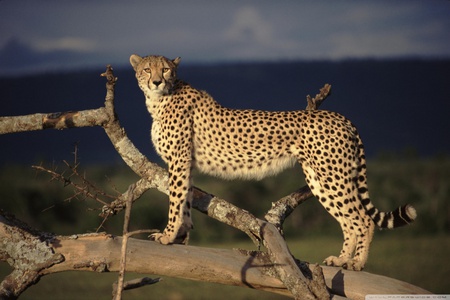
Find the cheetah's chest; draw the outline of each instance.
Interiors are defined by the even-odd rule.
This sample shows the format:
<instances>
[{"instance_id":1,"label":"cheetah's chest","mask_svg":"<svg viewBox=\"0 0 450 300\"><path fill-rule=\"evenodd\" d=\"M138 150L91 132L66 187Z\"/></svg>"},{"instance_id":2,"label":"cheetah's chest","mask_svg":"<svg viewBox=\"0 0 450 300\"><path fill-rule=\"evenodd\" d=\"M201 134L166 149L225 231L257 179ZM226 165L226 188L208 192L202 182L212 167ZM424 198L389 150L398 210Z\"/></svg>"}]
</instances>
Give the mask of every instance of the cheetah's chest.
<instances>
[{"instance_id":1,"label":"cheetah's chest","mask_svg":"<svg viewBox=\"0 0 450 300\"><path fill-rule=\"evenodd\" d=\"M156 151L163 159L163 160L167 162L167 151L164 151L164 147L165 143L163 139L164 136L162 132L161 122L158 120L153 120L151 130L151 139Z\"/></svg>"}]
</instances>

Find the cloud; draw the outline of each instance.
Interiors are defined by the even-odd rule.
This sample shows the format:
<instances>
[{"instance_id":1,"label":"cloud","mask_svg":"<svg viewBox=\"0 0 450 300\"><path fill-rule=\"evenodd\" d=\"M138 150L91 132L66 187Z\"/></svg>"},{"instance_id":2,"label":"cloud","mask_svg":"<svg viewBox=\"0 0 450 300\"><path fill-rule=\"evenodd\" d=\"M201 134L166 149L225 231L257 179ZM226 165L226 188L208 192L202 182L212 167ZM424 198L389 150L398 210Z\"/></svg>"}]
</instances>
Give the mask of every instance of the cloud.
<instances>
[{"instance_id":1,"label":"cloud","mask_svg":"<svg viewBox=\"0 0 450 300\"><path fill-rule=\"evenodd\" d=\"M0 50L0 76L15 74L32 73L38 71L48 71L57 70L64 66L67 68L77 68L90 65L92 62L92 58L90 62L86 54L79 51L73 51L74 47L49 47L40 50L27 43L15 38L11 38ZM94 60L98 61L98 58Z\"/></svg>"},{"instance_id":2,"label":"cloud","mask_svg":"<svg viewBox=\"0 0 450 300\"><path fill-rule=\"evenodd\" d=\"M204 62L244 60L309 59L336 59L354 57L386 57L412 55L425 56L450 56L450 43L448 38L450 6L441 1L429 1L401 0L393 2L389 0L369 1L289 1L279 2L264 0L223 1L219 2L193 1L186 5L179 1L154 2L135 0L133 5L120 0L39 2L24 0L28 5L21 5L16 1L0 1L0 48L14 38L24 43L37 54L47 54L45 60L54 65L59 64L66 69L72 60L57 60L58 54L50 57L49 53L59 54L68 53L83 55L83 63L127 63L130 53L149 54L161 54L169 57L182 56L184 62Z\"/></svg>"},{"instance_id":3,"label":"cloud","mask_svg":"<svg viewBox=\"0 0 450 300\"><path fill-rule=\"evenodd\" d=\"M240 60L244 59L250 60L280 59L294 57L293 53L300 53L301 44L298 40L298 36L287 34L284 30L288 27L292 28L299 25L279 18L280 7L276 12L265 6L253 6L245 5L240 7L236 7L234 12L230 15L228 23L226 23L218 36L217 41L220 45L220 51L222 55L222 59L229 60L235 59Z\"/></svg>"},{"instance_id":4,"label":"cloud","mask_svg":"<svg viewBox=\"0 0 450 300\"><path fill-rule=\"evenodd\" d=\"M235 14L233 20L231 24L225 31L224 37L231 42L253 42L265 44L273 39L273 33L272 26L262 17L260 12L254 7L246 6L239 9Z\"/></svg>"},{"instance_id":5,"label":"cloud","mask_svg":"<svg viewBox=\"0 0 450 300\"><path fill-rule=\"evenodd\" d=\"M77 52L91 52L96 50L97 46L96 42L90 39L86 38L65 36L65 37L51 39L49 38L42 38L34 40L33 46L36 50L43 51L52 51L67 50Z\"/></svg>"}]
</instances>

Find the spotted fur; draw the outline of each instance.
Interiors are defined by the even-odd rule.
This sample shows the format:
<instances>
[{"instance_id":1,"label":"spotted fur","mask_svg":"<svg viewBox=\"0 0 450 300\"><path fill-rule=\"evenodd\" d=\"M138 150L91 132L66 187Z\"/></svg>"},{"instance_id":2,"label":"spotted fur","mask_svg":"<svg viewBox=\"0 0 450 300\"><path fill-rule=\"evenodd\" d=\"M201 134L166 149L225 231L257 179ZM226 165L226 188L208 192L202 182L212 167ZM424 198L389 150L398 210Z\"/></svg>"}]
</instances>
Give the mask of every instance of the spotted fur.
<instances>
[{"instance_id":1,"label":"spotted fur","mask_svg":"<svg viewBox=\"0 0 450 300\"><path fill-rule=\"evenodd\" d=\"M376 225L383 228L392 228L411 223L416 218L416 211L412 206L406 205L391 212L381 212L373 206L369 198L366 177L366 163L363 145L355 127L350 121L338 113L321 110L278 111L240 110L226 108L217 103L210 95L176 79L176 69L180 59L170 60L161 56L150 56L142 58L133 54L130 58L140 87L145 94L147 107L153 119L151 135L156 150L168 165L170 177L170 204L168 225L163 232L152 237L163 244L184 241L192 227L190 212L192 198L191 187L191 172L194 167L204 173L225 178L259 179L279 172L297 162L301 164L308 186L322 205L340 224L344 235L344 242L339 257L331 256L325 259L326 264L360 271L367 261L369 248Z\"/></svg>"}]
</instances>

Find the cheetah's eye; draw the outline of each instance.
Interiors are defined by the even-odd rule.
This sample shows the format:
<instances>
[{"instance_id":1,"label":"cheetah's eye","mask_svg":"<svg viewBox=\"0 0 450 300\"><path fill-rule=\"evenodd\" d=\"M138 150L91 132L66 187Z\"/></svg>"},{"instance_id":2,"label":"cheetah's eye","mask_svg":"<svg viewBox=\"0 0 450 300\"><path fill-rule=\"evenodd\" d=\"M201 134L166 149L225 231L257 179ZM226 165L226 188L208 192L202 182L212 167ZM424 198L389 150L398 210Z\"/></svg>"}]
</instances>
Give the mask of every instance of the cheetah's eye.
<instances>
[{"instance_id":1,"label":"cheetah's eye","mask_svg":"<svg viewBox=\"0 0 450 300\"><path fill-rule=\"evenodd\" d=\"M149 74L151 74L151 69L149 68L145 68L144 71L145 72Z\"/></svg>"},{"instance_id":2,"label":"cheetah's eye","mask_svg":"<svg viewBox=\"0 0 450 300\"><path fill-rule=\"evenodd\" d=\"M167 71L171 70L168 68L164 68L162 69L163 73L169 72Z\"/></svg>"}]
</instances>

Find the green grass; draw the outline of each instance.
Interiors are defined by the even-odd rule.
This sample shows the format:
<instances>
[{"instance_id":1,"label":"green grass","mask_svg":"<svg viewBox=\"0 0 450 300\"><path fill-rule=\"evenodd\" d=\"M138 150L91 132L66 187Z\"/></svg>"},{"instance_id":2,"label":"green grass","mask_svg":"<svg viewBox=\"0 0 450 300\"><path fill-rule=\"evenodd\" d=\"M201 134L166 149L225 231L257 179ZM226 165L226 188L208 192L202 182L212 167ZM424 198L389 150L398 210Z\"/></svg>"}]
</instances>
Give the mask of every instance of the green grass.
<instances>
[{"instance_id":1,"label":"green grass","mask_svg":"<svg viewBox=\"0 0 450 300\"><path fill-rule=\"evenodd\" d=\"M392 232L377 232L371 247L371 253L365 271L391 277L411 283L436 293L449 293L448 278L450 278L450 262L448 255L450 248L450 236L404 236L398 231ZM117 274L84 272L66 272L43 277L38 284L29 288L19 299L111 299L111 284L116 280ZM124 292L124 299L210 299L286 299L285 297L244 288L219 285L164 277L160 283L135 290ZM289 240L289 247L296 257L313 263L320 262L329 255L338 253L341 246L341 240L336 236L328 238L323 236L315 237L310 236L301 239ZM224 248L238 248L255 249L250 242L237 242L235 243L208 245L209 246ZM7 271L3 263L1 274L7 275ZM134 278L143 275L128 274L128 278ZM146 274L150 277L157 277L157 275Z\"/></svg>"},{"instance_id":2,"label":"green grass","mask_svg":"<svg viewBox=\"0 0 450 300\"><path fill-rule=\"evenodd\" d=\"M450 252L450 236L402 236L401 229L390 232L376 232L370 250L369 259L364 271L398 279L418 286L435 293L450 293L449 281L450 275L450 260L448 256ZM314 239L310 238L304 241L298 240L289 244L291 250L296 257L306 260L312 263L316 262L320 263L324 258L331 254L339 254L342 244L341 240L334 237L329 239L321 238Z\"/></svg>"}]
</instances>

